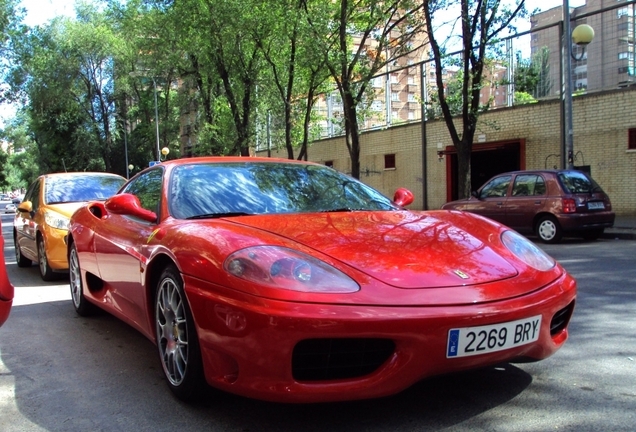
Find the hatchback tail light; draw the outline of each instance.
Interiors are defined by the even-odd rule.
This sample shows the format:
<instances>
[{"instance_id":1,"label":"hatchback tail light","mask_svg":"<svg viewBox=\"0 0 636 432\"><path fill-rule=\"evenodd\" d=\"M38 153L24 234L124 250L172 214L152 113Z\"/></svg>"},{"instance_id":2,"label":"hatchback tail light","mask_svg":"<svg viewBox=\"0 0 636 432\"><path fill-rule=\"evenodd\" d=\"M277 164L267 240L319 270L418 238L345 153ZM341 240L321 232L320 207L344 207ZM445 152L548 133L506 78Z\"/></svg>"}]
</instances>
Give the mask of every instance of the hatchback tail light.
<instances>
[{"instance_id":1,"label":"hatchback tail light","mask_svg":"<svg viewBox=\"0 0 636 432\"><path fill-rule=\"evenodd\" d=\"M562 204L563 212L566 213L575 213L576 211L576 203L574 199L570 198L566 198L562 199Z\"/></svg>"}]
</instances>

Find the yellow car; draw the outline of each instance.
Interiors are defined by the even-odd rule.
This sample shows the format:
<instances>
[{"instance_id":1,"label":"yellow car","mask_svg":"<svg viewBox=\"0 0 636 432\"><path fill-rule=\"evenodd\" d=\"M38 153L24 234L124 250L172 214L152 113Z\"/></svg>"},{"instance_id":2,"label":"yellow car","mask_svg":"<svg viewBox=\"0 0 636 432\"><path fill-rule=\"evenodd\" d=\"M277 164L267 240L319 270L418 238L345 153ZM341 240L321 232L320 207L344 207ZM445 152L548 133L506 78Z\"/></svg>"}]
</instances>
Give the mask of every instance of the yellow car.
<instances>
[{"instance_id":1,"label":"yellow car","mask_svg":"<svg viewBox=\"0 0 636 432\"><path fill-rule=\"evenodd\" d=\"M105 200L117 192L126 180L117 174L93 172L75 172L73 173L57 173L42 175L30 185L22 202L17 206L13 232L16 260L19 267L30 267L33 261L38 262L42 279L46 281L54 280L58 272L66 272L68 268L66 239L71 215L88 201Z\"/></svg>"}]
</instances>

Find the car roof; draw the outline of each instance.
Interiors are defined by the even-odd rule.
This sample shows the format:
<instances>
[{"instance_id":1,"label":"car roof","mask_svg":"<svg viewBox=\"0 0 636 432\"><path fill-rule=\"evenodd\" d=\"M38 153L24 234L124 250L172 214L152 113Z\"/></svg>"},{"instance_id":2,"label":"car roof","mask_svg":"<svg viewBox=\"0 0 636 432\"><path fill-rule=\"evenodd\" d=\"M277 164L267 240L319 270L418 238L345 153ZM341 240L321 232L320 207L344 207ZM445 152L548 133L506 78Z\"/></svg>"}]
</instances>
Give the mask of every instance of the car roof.
<instances>
[{"instance_id":1,"label":"car roof","mask_svg":"<svg viewBox=\"0 0 636 432\"><path fill-rule=\"evenodd\" d=\"M299 160L279 158L257 157L226 156L207 156L203 157L198 157L174 159L162 162L160 165L178 165L196 163L252 163L256 162L277 163L306 164L304 165L319 165L324 166L324 165L312 162Z\"/></svg>"},{"instance_id":2,"label":"car roof","mask_svg":"<svg viewBox=\"0 0 636 432\"><path fill-rule=\"evenodd\" d=\"M105 172L61 172L57 173L49 173L41 175L39 178L62 177L87 176L102 176L123 177L117 174Z\"/></svg>"}]
</instances>

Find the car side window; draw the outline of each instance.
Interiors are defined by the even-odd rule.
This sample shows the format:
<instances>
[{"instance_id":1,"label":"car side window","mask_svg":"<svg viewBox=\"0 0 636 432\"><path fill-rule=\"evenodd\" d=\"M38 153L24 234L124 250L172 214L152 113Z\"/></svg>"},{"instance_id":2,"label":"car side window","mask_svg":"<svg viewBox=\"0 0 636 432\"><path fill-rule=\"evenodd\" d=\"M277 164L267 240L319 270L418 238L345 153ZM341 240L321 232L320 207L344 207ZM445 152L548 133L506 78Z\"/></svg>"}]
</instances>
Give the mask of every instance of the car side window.
<instances>
[{"instance_id":1,"label":"car side window","mask_svg":"<svg viewBox=\"0 0 636 432\"><path fill-rule=\"evenodd\" d=\"M130 182L122 192L133 194L139 198L141 206L145 209L154 212L158 214L161 197L162 180L163 174L163 169L159 168L146 172Z\"/></svg>"},{"instance_id":2,"label":"car side window","mask_svg":"<svg viewBox=\"0 0 636 432\"><path fill-rule=\"evenodd\" d=\"M526 174L522 175L519 175L516 177L513 185L512 196L531 196L544 195L546 190L545 185L545 181L541 176L534 174Z\"/></svg>"},{"instance_id":3,"label":"car side window","mask_svg":"<svg viewBox=\"0 0 636 432\"><path fill-rule=\"evenodd\" d=\"M39 207L40 184L40 179L37 179L30 187L26 193L23 201L31 201L32 207L32 211L36 211Z\"/></svg>"},{"instance_id":4,"label":"car side window","mask_svg":"<svg viewBox=\"0 0 636 432\"><path fill-rule=\"evenodd\" d=\"M497 197L505 197L512 177L510 176L502 176L496 178L492 180L483 187L480 192L480 198Z\"/></svg>"}]
</instances>

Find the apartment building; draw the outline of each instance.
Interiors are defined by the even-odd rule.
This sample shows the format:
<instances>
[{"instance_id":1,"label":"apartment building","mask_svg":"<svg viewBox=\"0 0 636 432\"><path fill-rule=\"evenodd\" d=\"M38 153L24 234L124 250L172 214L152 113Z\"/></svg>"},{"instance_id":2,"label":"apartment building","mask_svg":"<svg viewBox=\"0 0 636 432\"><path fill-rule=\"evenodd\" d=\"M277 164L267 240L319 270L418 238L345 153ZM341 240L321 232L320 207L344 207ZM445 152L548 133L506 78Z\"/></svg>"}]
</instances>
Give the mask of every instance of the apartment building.
<instances>
[{"instance_id":1,"label":"apartment building","mask_svg":"<svg viewBox=\"0 0 636 432\"><path fill-rule=\"evenodd\" d=\"M588 24L595 30L594 41L584 49L574 44L572 50L576 60L572 59L572 78L575 91L602 90L626 86L636 82L636 60L634 56L634 26L636 14L636 6L631 2L619 0L587 0L586 4L575 8L570 8L571 28L573 29L580 24ZM562 7L560 6L531 16L531 30L544 28L531 34L531 54L535 54L545 47L549 49L549 77L552 84L550 92L553 96L561 93L561 55L560 33L558 24L563 18ZM555 26L546 29L550 24Z\"/></svg>"}]
</instances>

